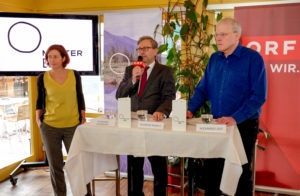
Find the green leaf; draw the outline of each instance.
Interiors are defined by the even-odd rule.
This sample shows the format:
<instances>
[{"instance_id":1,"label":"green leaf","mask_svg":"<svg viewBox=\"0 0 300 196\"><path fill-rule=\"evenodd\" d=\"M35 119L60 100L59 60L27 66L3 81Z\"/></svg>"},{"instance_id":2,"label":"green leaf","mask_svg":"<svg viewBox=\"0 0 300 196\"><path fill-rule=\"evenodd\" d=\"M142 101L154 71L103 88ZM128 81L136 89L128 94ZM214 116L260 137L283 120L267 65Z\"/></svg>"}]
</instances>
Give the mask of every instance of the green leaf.
<instances>
[{"instance_id":1,"label":"green leaf","mask_svg":"<svg viewBox=\"0 0 300 196\"><path fill-rule=\"evenodd\" d=\"M180 34L183 35L187 33L189 29L189 24L188 23L184 23L180 31Z\"/></svg>"},{"instance_id":2,"label":"green leaf","mask_svg":"<svg viewBox=\"0 0 300 196\"><path fill-rule=\"evenodd\" d=\"M194 80L198 80L199 78L199 76L197 74L193 73L191 73L191 75Z\"/></svg>"},{"instance_id":3,"label":"green leaf","mask_svg":"<svg viewBox=\"0 0 300 196\"><path fill-rule=\"evenodd\" d=\"M176 25L175 22L172 21L170 24L171 27L175 30L176 29Z\"/></svg>"},{"instance_id":4,"label":"green leaf","mask_svg":"<svg viewBox=\"0 0 300 196\"><path fill-rule=\"evenodd\" d=\"M203 14L201 14L201 22L202 24L205 19Z\"/></svg>"},{"instance_id":5,"label":"green leaf","mask_svg":"<svg viewBox=\"0 0 300 196\"><path fill-rule=\"evenodd\" d=\"M193 9L195 6L192 2L187 0L187 1L184 2L184 7L188 9Z\"/></svg>"},{"instance_id":6,"label":"green leaf","mask_svg":"<svg viewBox=\"0 0 300 196\"><path fill-rule=\"evenodd\" d=\"M209 46L211 41L213 37L213 35L211 34L206 38L205 45L208 46Z\"/></svg>"},{"instance_id":7,"label":"green leaf","mask_svg":"<svg viewBox=\"0 0 300 196\"><path fill-rule=\"evenodd\" d=\"M220 11L217 15L216 21L219 22L223 17L222 11L221 13Z\"/></svg>"},{"instance_id":8,"label":"green leaf","mask_svg":"<svg viewBox=\"0 0 300 196\"><path fill-rule=\"evenodd\" d=\"M177 54L178 58L181 58L181 51L179 50Z\"/></svg>"},{"instance_id":9,"label":"green leaf","mask_svg":"<svg viewBox=\"0 0 300 196\"><path fill-rule=\"evenodd\" d=\"M191 21L196 22L197 21L197 17L194 9L189 10L187 12L187 16Z\"/></svg>"},{"instance_id":10,"label":"green leaf","mask_svg":"<svg viewBox=\"0 0 300 196\"><path fill-rule=\"evenodd\" d=\"M209 55L205 56L205 59L204 57L203 63L205 66L206 67L209 61L209 56L207 56ZM204 71L205 71L205 70L204 69Z\"/></svg>"},{"instance_id":11,"label":"green leaf","mask_svg":"<svg viewBox=\"0 0 300 196\"><path fill-rule=\"evenodd\" d=\"M211 109L211 106L209 100L206 100L204 104L203 103L204 112L208 114L212 113L211 112L210 107Z\"/></svg>"},{"instance_id":12,"label":"green leaf","mask_svg":"<svg viewBox=\"0 0 300 196\"><path fill-rule=\"evenodd\" d=\"M175 49L173 48L172 47L169 51L167 56L167 60L173 61L174 59L174 55L175 57L174 53L175 55Z\"/></svg>"},{"instance_id":13,"label":"green leaf","mask_svg":"<svg viewBox=\"0 0 300 196\"><path fill-rule=\"evenodd\" d=\"M206 30L207 29L208 19L208 15L205 15L203 18L203 22L202 20L203 26L203 30Z\"/></svg>"},{"instance_id":14,"label":"green leaf","mask_svg":"<svg viewBox=\"0 0 300 196\"><path fill-rule=\"evenodd\" d=\"M173 59L169 59L171 60L167 60L166 65L172 67L173 67Z\"/></svg>"},{"instance_id":15,"label":"green leaf","mask_svg":"<svg viewBox=\"0 0 300 196\"><path fill-rule=\"evenodd\" d=\"M176 83L175 88L176 91L178 91L180 87L180 84Z\"/></svg>"},{"instance_id":16,"label":"green leaf","mask_svg":"<svg viewBox=\"0 0 300 196\"><path fill-rule=\"evenodd\" d=\"M214 44L212 45L215 51L218 51L218 48L216 44Z\"/></svg>"},{"instance_id":17,"label":"green leaf","mask_svg":"<svg viewBox=\"0 0 300 196\"><path fill-rule=\"evenodd\" d=\"M184 23L180 31L181 38L182 38L184 42L186 38L186 36L187 32L188 34L189 28L189 24L188 23Z\"/></svg>"},{"instance_id":18,"label":"green leaf","mask_svg":"<svg viewBox=\"0 0 300 196\"><path fill-rule=\"evenodd\" d=\"M264 132L264 134L267 139L271 137L269 133L268 132Z\"/></svg>"},{"instance_id":19,"label":"green leaf","mask_svg":"<svg viewBox=\"0 0 300 196\"><path fill-rule=\"evenodd\" d=\"M189 87L185 84L184 84L179 87L179 91L182 93L187 94L189 93Z\"/></svg>"},{"instance_id":20,"label":"green leaf","mask_svg":"<svg viewBox=\"0 0 300 196\"><path fill-rule=\"evenodd\" d=\"M192 28L191 32L191 36L190 34L191 38L194 38L195 34L196 36L197 29L193 28Z\"/></svg>"},{"instance_id":21,"label":"green leaf","mask_svg":"<svg viewBox=\"0 0 300 196\"><path fill-rule=\"evenodd\" d=\"M194 72L193 74L192 68L188 68L186 69L187 75L187 76L193 78L195 80L197 80L199 78L198 75L197 76ZM193 66L191 65L190 65L191 67Z\"/></svg>"},{"instance_id":22,"label":"green leaf","mask_svg":"<svg viewBox=\"0 0 300 196\"><path fill-rule=\"evenodd\" d=\"M191 32L191 36L190 34L191 38L194 38L195 34L196 35L199 25L198 23L193 23L192 25Z\"/></svg>"},{"instance_id":23,"label":"green leaf","mask_svg":"<svg viewBox=\"0 0 300 196\"><path fill-rule=\"evenodd\" d=\"M187 77L188 75L188 71L187 73L184 69L183 71L181 71L176 75Z\"/></svg>"},{"instance_id":24,"label":"green leaf","mask_svg":"<svg viewBox=\"0 0 300 196\"><path fill-rule=\"evenodd\" d=\"M205 8L207 8L208 2L208 0L203 0L203 4Z\"/></svg>"},{"instance_id":25,"label":"green leaf","mask_svg":"<svg viewBox=\"0 0 300 196\"><path fill-rule=\"evenodd\" d=\"M179 35L175 35L174 39L174 43L176 43L178 41L179 37Z\"/></svg>"},{"instance_id":26,"label":"green leaf","mask_svg":"<svg viewBox=\"0 0 300 196\"><path fill-rule=\"evenodd\" d=\"M185 35L181 35L181 39L184 41L186 41L186 36Z\"/></svg>"},{"instance_id":27,"label":"green leaf","mask_svg":"<svg viewBox=\"0 0 300 196\"><path fill-rule=\"evenodd\" d=\"M187 170L188 166L188 158L185 158L184 163L184 169Z\"/></svg>"},{"instance_id":28,"label":"green leaf","mask_svg":"<svg viewBox=\"0 0 300 196\"><path fill-rule=\"evenodd\" d=\"M271 137L269 133L268 132L261 129L259 129L259 132L261 132L265 135L266 139L270 138Z\"/></svg>"},{"instance_id":29,"label":"green leaf","mask_svg":"<svg viewBox=\"0 0 300 196\"><path fill-rule=\"evenodd\" d=\"M167 51L168 47L168 46L167 42L166 44L163 44L159 46L158 50L158 54L160 54L166 51Z\"/></svg>"},{"instance_id":30,"label":"green leaf","mask_svg":"<svg viewBox=\"0 0 300 196\"><path fill-rule=\"evenodd\" d=\"M154 39L156 37L157 31L160 26L161 25L157 24L154 31Z\"/></svg>"},{"instance_id":31,"label":"green leaf","mask_svg":"<svg viewBox=\"0 0 300 196\"><path fill-rule=\"evenodd\" d=\"M257 144L257 148L261 150L265 151L265 147L258 145Z\"/></svg>"},{"instance_id":32,"label":"green leaf","mask_svg":"<svg viewBox=\"0 0 300 196\"><path fill-rule=\"evenodd\" d=\"M163 28L162 33L163 36L166 36L171 34L171 30L169 25L170 24L166 23Z\"/></svg>"},{"instance_id":33,"label":"green leaf","mask_svg":"<svg viewBox=\"0 0 300 196\"><path fill-rule=\"evenodd\" d=\"M174 15L176 22L176 23L179 27L180 25L178 18L178 14L176 12Z\"/></svg>"}]
</instances>

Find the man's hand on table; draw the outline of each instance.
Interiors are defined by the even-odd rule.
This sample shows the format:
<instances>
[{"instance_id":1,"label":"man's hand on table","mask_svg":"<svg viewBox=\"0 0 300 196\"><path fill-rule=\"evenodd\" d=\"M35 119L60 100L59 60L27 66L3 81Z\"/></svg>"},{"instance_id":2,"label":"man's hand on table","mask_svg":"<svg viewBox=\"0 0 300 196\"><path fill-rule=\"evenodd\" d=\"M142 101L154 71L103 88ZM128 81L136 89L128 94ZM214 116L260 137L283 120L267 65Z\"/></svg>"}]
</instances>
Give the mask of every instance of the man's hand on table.
<instances>
[{"instance_id":1,"label":"man's hand on table","mask_svg":"<svg viewBox=\"0 0 300 196\"><path fill-rule=\"evenodd\" d=\"M164 114L161 112L154 112L152 117L154 121L162 121L164 118Z\"/></svg>"},{"instance_id":2,"label":"man's hand on table","mask_svg":"<svg viewBox=\"0 0 300 196\"><path fill-rule=\"evenodd\" d=\"M230 117L223 117L216 119L216 122L220 124L226 124L228 126L232 126L237 124L234 118Z\"/></svg>"},{"instance_id":3,"label":"man's hand on table","mask_svg":"<svg viewBox=\"0 0 300 196\"><path fill-rule=\"evenodd\" d=\"M186 115L187 119L189 119L193 117L193 113L188 110L187 109Z\"/></svg>"}]
</instances>

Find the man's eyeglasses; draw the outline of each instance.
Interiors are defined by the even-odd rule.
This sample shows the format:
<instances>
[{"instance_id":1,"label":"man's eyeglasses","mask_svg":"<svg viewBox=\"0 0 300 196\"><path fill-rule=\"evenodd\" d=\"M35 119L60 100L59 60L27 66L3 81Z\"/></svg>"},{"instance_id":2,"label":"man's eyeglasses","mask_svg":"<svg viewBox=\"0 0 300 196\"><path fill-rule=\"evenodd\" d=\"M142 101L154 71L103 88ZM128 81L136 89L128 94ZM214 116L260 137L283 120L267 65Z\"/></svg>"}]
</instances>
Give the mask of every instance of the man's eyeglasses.
<instances>
[{"instance_id":1,"label":"man's eyeglasses","mask_svg":"<svg viewBox=\"0 0 300 196\"><path fill-rule=\"evenodd\" d=\"M148 50L152 48L153 47L144 47L142 48L137 48L136 51L139 52L143 52L141 51L146 52L148 51Z\"/></svg>"},{"instance_id":2,"label":"man's eyeglasses","mask_svg":"<svg viewBox=\"0 0 300 196\"><path fill-rule=\"evenodd\" d=\"M219 33L215 34L215 37L222 37L222 38L230 34L228 33Z\"/></svg>"},{"instance_id":3,"label":"man's eyeglasses","mask_svg":"<svg viewBox=\"0 0 300 196\"><path fill-rule=\"evenodd\" d=\"M234 32L224 33L217 33L216 32L215 37L221 37L222 38L227 36L232 33L236 33L235 30Z\"/></svg>"}]
</instances>

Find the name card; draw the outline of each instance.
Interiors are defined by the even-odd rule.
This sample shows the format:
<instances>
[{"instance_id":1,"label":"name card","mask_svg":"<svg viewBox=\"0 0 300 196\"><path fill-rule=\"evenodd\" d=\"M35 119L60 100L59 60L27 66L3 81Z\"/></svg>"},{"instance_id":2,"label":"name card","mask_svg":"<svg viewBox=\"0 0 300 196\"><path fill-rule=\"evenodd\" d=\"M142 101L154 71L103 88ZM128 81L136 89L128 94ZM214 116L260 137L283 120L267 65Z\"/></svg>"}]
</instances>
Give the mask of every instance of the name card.
<instances>
[{"instance_id":1,"label":"name card","mask_svg":"<svg viewBox=\"0 0 300 196\"><path fill-rule=\"evenodd\" d=\"M186 100L180 99L178 100L173 100L172 103L172 129L178 131L185 131L186 129Z\"/></svg>"},{"instance_id":2,"label":"name card","mask_svg":"<svg viewBox=\"0 0 300 196\"><path fill-rule=\"evenodd\" d=\"M156 122L150 121L152 122L146 121L138 121L138 126L139 128L143 128L158 129L163 129L164 127L164 123L162 122Z\"/></svg>"},{"instance_id":3,"label":"name card","mask_svg":"<svg viewBox=\"0 0 300 196\"><path fill-rule=\"evenodd\" d=\"M95 125L99 125L110 126L115 126L116 122L116 121L115 119L111 119L105 118L101 117L103 118L99 118L95 119L92 123Z\"/></svg>"},{"instance_id":4,"label":"name card","mask_svg":"<svg viewBox=\"0 0 300 196\"><path fill-rule=\"evenodd\" d=\"M196 124L196 131L202 132L206 132L221 133L226 133L226 125L220 124Z\"/></svg>"},{"instance_id":5,"label":"name card","mask_svg":"<svg viewBox=\"0 0 300 196\"><path fill-rule=\"evenodd\" d=\"M121 127L130 128L131 126L131 99L127 97L125 98L119 98L118 101L118 126Z\"/></svg>"}]
</instances>

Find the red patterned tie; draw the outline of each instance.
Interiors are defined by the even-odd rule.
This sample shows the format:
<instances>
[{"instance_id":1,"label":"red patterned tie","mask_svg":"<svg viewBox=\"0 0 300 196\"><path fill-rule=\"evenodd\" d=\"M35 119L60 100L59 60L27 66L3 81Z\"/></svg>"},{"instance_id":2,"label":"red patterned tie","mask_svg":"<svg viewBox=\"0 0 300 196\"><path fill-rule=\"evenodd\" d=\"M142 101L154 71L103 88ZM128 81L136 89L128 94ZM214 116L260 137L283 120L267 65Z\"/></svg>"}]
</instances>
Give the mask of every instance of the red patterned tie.
<instances>
[{"instance_id":1,"label":"red patterned tie","mask_svg":"<svg viewBox=\"0 0 300 196\"><path fill-rule=\"evenodd\" d=\"M147 71L149 68L149 66L146 66L142 75L140 87L139 91L138 96L141 97L147 81Z\"/></svg>"}]
</instances>

